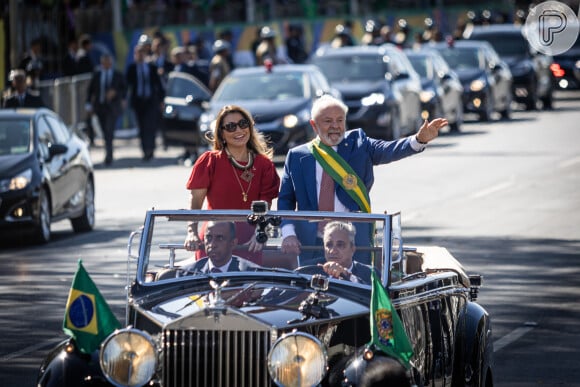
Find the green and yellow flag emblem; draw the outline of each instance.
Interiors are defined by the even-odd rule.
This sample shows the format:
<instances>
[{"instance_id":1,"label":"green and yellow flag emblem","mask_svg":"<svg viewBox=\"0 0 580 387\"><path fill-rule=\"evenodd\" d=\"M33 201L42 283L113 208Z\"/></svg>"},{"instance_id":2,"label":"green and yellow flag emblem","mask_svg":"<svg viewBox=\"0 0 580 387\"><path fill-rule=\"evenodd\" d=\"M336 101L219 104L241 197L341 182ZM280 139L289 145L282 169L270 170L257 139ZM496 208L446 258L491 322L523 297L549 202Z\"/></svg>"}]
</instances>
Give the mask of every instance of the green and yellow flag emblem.
<instances>
[{"instance_id":1,"label":"green and yellow flag emblem","mask_svg":"<svg viewBox=\"0 0 580 387\"><path fill-rule=\"evenodd\" d=\"M80 259L78 263L78 268L72 283L71 289L68 297L63 325L63 331L70 336L75 339L78 348L83 352L89 354L96 350L104 339L116 329L120 328L121 325L100 293L98 289L84 268Z\"/></svg>"},{"instance_id":2,"label":"green and yellow flag emblem","mask_svg":"<svg viewBox=\"0 0 580 387\"><path fill-rule=\"evenodd\" d=\"M374 345L378 349L385 353L398 359L404 364L406 368L409 368L409 362L413 355L413 350L397 312L393 306L390 299L379 278L374 269L371 274L372 278L372 289L370 319L371 329L371 341L370 345Z\"/></svg>"}]
</instances>

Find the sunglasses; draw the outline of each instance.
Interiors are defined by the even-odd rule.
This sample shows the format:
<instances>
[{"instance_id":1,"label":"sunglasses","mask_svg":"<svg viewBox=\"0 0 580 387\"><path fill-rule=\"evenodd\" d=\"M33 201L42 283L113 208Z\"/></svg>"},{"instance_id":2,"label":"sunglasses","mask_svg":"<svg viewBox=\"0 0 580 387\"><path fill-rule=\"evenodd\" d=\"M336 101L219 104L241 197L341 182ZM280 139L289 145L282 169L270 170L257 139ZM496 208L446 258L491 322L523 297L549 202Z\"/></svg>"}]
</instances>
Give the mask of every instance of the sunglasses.
<instances>
[{"instance_id":1,"label":"sunglasses","mask_svg":"<svg viewBox=\"0 0 580 387\"><path fill-rule=\"evenodd\" d=\"M249 128L251 122L247 119L243 118L244 119L240 119L236 124L236 122L232 122L222 125L222 129L226 130L228 132L232 133L236 131L237 127L241 129L245 129Z\"/></svg>"}]
</instances>

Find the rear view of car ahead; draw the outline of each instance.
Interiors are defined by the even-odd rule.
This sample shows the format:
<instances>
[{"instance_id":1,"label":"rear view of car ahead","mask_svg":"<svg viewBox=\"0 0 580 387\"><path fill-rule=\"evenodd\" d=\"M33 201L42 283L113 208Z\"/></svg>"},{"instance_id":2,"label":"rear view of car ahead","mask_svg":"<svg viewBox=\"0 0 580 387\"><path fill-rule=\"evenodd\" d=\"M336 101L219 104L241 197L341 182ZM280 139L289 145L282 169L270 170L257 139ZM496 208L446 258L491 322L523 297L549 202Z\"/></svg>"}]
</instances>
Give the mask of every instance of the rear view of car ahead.
<instances>
[{"instance_id":1,"label":"rear view of car ahead","mask_svg":"<svg viewBox=\"0 0 580 387\"><path fill-rule=\"evenodd\" d=\"M1 109L0 114L0 228L2 236L14 234L20 236L26 231L32 231L32 240L36 242L49 242L51 235L51 223L64 219L69 219L75 232L89 231L93 229L95 220L93 168L87 145L68 128L57 114L47 109Z\"/></svg>"},{"instance_id":2,"label":"rear view of car ahead","mask_svg":"<svg viewBox=\"0 0 580 387\"><path fill-rule=\"evenodd\" d=\"M415 50L407 50L405 51L411 63L421 78L422 87L421 98L422 111L421 115L423 119L431 120L438 117L444 117L448 119L451 131L459 131L463 120L463 87L457 75L448 65L444 58L435 50L424 49L419 51Z\"/></svg>"},{"instance_id":3,"label":"rear view of car ahead","mask_svg":"<svg viewBox=\"0 0 580 387\"><path fill-rule=\"evenodd\" d=\"M204 109L204 103L208 102L211 97L211 93L200 81L190 74L183 72L171 72L168 79L164 101L164 107L162 125L162 130L163 144L166 146L179 146L183 147L185 152L184 158L190 158L195 159L198 153L198 149L203 143L199 129L199 119Z\"/></svg>"},{"instance_id":4,"label":"rear view of car ahead","mask_svg":"<svg viewBox=\"0 0 580 387\"><path fill-rule=\"evenodd\" d=\"M308 65L275 65L273 66L260 66L245 68L237 68L227 75L215 92L209 103L209 107L200 119L200 129L202 134L213 131L216 115L223 106L232 104L242 106L252 114L257 128L272 144L276 154L283 154L291 147L305 143L314 137L314 133L309 123L310 117L310 112L313 100L324 94L332 94L340 99L340 94L331 88L325 77L316 66Z\"/></svg>"},{"instance_id":5,"label":"rear view of car ahead","mask_svg":"<svg viewBox=\"0 0 580 387\"><path fill-rule=\"evenodd\" d=\"M562 90L575 90L580 89L580 33L575 43L569 50L561 54L554 56L554 63L552 63L551 68L557 87Z\"/></svg>"},{"instance_id":6,"label":"rear view of car ahead","mask_svg":"<svg viewBox=\"0 0 580 387\"><path fill-rule=\"evenodd\" d=\"M387 44L380 46L357 46L336 48L322 47L311 57L311 62L319 67L326 76L333 87L339 90L349 110L347 116L347 124L350 129L361 128L370 136L385 139L396 139L416 131L421 123L421 105L420 101L421 85L420 78L404 53L394 45Z\"/></svg>"},{"instance_id":7,"label":"rear view of car ahead","mask_svg":"<svg viewBox=\"0 0 580 387\"><path fill-rule=\"evenodd\" d=\"M553 101L554 78L550 69L553 61L552 57L537 51L531 47L524 35L522 27L511 24L497 24L499 25L480 26L474 27L467 39L487 41L492 45L501 58L509 65L513 78L513 96L515 101L525 104L526 110L536 110L538 100L542 101L543 109L551 109Z\"/></svg>"},{"instance_id":8,"label":"rear view of car ahead","mask_svg":"<svg viewBox=\"0 0 580 387\"><path fill-rule=\"evenodd\" d=\"M480 121L491 121L493 112L499 112L504 119L510 118L511 110L513 77L508 66L488 42L467 40L451 41L424 45L428 48L436 49L444 58L452 69L458 74L464 89L463 97L464 111L478 114Z\"/></svg>"},{"instance_id":9,"label":"rear view of car ahead","mask_svg":"<svg viewBox=\"0 0 580 387\"><path fill-rule=\"evenodd\" d=\"M70 336L48 353L38 375L37 387L78 387L93 381L100 386L202 387L345 386L377 385L384 386L493 386L493 359L492 324L488 313L476 301L481 282L480 275L468 275L458 261L442 246L405 246L402 239L401 214L268 211L267 202L253 202L252 211L196 210L147 211L142 228L130 235L126 318L124 329L114 316L98 322L99 331L91 334L88 324L91 318L87 294L87 287L73 280L64 324ZM281 226L289 222L318 228L317 223L326 221L324 253L321 245L310 245L303 237L302 254L315 255L320 263L330 264L324 269L319 265L299 266L299 256L281 253ZM204 243L209 256L196 261L194 251L185 251L183 241L190 223L205 231ZM234 237L235 230L249 229L263 246L260 265L243 259L248 247ZM358 261L368 255L375 257L376 271ZM353 247L352 227L367 240Z\"/></svg>"}]
</instances>

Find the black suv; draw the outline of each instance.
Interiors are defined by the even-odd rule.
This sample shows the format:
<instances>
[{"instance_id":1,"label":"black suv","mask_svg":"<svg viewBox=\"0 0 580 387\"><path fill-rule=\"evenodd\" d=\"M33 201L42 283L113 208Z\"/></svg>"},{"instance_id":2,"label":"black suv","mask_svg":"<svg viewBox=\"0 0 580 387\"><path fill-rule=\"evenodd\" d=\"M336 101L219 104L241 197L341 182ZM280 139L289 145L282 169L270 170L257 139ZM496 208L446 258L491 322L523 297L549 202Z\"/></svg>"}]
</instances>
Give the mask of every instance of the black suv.
<instances>
[{"instance_id":1,"label":"black suv","mask_svg":"<svg viewBox=\"0 0 580 387\"><path fill-rule=\"evenodd\" d=\"M415 70L404 52L390 43L380 46L358 46L335 48L325 47L318 49L311 61L321 69L333 87L339 90L348 107L347 122L349 128L363 128L370 136L386 139L395 139L416 131L421 123L421 109L420 94L422 90L420 77Z\"/></svg>"},{"instance_id":2,"label":"black suv","mask_svg":"<svg viewBox=\"0 0 580 387\"><path fill-rule=\"evenodd\" d=\"M509 66L513 76L513 90L514 100L525 104L526 110L535 110L539 99L543 102L543 109L551 109L553 102L554 78L550 67L553 61L552 57L537 51L531 47L524 34L521 26L510 24L497 24L499 25L480 26L474 27L467 39L488 41Z\"/></svg>"}]
</instances>

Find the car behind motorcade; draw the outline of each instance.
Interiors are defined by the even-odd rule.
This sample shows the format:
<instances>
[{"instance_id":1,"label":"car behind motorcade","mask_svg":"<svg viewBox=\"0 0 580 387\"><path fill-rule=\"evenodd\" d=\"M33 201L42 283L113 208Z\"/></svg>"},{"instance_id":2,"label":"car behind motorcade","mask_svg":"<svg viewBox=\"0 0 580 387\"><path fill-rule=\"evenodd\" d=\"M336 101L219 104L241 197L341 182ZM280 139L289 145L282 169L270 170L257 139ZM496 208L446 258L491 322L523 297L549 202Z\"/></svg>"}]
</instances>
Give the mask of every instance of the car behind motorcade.
<instances>
[{"instance_id":1,"label":"car behind motorcade","mask_svg":"<svg viewBox=\"0 0 580 387\"><path fill-rule=\"evenodd\" d=\"M402 239L401 214L269 211L266 202L252 202L252 210L151 210L146 213L143 225L130 235L128 245L128 281L125 322L109 325L97 342L84 343L92 317L88 293L73 281L65 319L67 328L77 330L48 353L39 370L36 386L80 386L91 380L101 386L152 386L156 387L233 386L271 387L276 386L356 386L381 369L383 374L373 385L391 386L412 385L493 386L493 360L492 323L487 311L476 302L482 276L468 273L443 246L406 246ZM299 257L282 253L280 228L287 222L322 222L349 222L359 229L374 230L367 245L358 245L356 253L368 253L374 256L377 276L353 278L354 269L348 279L331 277L317 265L299 266ZM196 269L194 253L184 250L183 240L189 223L203 225L206 221L239 223L255 229L255 237L263 246L262 265L248 264L238 270L217 273L208 267ZM234 256L248 248L229 238L229 233L214 233L213 238L232 246ZM405 379L405 385L390 379L387 369ZM303 244L301 250L318 251L323 247ZM76 315L79 310L87 311L85 315ZM336 247L330 247L331 253L336 254Z\"/></svg>"},{"instance_id":2,"label":"car behind motorcade","mask_svg":"<svg viewBox=\"0 0 580 387\"><path fill-rule=\"evenodd\" d=\"M189 73L183 72L170 72L168 76L161 129L163 142L166 147L171 146L180 146L184 148L184 159L193 159L197 158L198 148L205 143L202 140L199 128L199 119L204 110L204 103L207 103L211 97L211 92L203 83Z\"/></svg>"},{"instance_id":3,"label":"car behind motorcade","mask_svg":"<svg viewBox=\"0 0 580 387\"><path fill-rule=\"evenodd\" d=\"M354 46L335 48L325 46L318 49L312 57L311 62L320 68L333 86L341 92L344 101L348 107L347 124L350 129L361 128L370 136L383 139L396 139L416 131L421 123L421 104L420 100L421 86L420 78L402 50L391 44L387 44L380 46Z\"/></svg>"},{"instance_id":4,"label":"car behind motorcade","mask_svg":"<svg viewBox=\"0 0 580 387\"><path fill-rule=\"evenodd\" d=\"M92 231L95 223L95 211L94 198L95 192L93 168L87 144L69 129L56 113L46 108L34 109L0 109L0 229L3 236L9 234L22 235L22 231L31 231L34 241L41 243L49 242L51 235L51 223L64 219L70 219L74 232Z\"/></svg>"},{"instance_id":5,"label":"car behind motorcade","mask_svg":"<svg viewBox=\"0 0 580 387\"><path fill-rule=\"evenodd\" d=\"M494 24L492 25L474 27L466 38L474 40L483 40L490 43L503 61L509 65L513 78L513 97L516 102L525 104L526 110L536 110L538 100L542 101L543 109L551 109L553 102L554 78L550 67L553 62L553 58L534 49L524 35L524 28L513 24Z\"/></svg>"},{"instance_id":6,"label":"car behind motorcade","mask_svg":"<svg viewBox=\"0 0 580 387\"><path fill-rule=\"evenodd\" d=\"M511 114L512 90L513 78L509 67L499 56L492 46L487 41L463 40L450 40L443 42L425 44L423 47L436 49L443 57L460 78L464 90L463 95L464 112L477 113L481 122L491 120L493 112L499 112L504 119L509 119Z\"/></svg>"},{"instance_id":7,"label":"car behind motorcade","mask_svg":"<svg viewBox=\"0 0 580 387\"><path fill-rule=\"evenodd\" d=\"M411 63L421 78L422 87L421 98L422 110L421 115L423 119L431 120L438 117L444 117L448 119L449 125L451 131L459 131L463 120L463 87L457 75L449 66L443 57L435 50L415 50L407 49L405 52Z\"/></svg>"},{"instance_id":8,"label":"car behind motorcade","mask_svg":"<svg viewBox=\"0 0 580 387\"><path fill-rule=\"evenodd\" d=\"M565 52L554 56L551 68L553 74L555 78L555 83L558 89L565 90L575 90L580 89L580 34L579 34L573 46Z\"/></svg>"},{"instance_id":9,"label":"car behind motorcade","mask_svg":"<svg viewBox=\"0 0 580 387\"><path fill-rule=\"evenodd\" d=\"M312 101L324 94L331 94L336 97L341 98L339 93L332 89L325 77L316 66L301 64L288 64L274 65L270 63L264 66L256 66L244 68L237 68L227 75L216 90L210 101L207 110L201 115L200 122L201 133L212 132L217 114L223 106L232 104L242 106L252 114L257 130L263 133L273 146L276 154L283 154L291 147L305 143L314 137L314 132L309 124Z\"/></svg>"}]
</instances>

